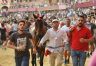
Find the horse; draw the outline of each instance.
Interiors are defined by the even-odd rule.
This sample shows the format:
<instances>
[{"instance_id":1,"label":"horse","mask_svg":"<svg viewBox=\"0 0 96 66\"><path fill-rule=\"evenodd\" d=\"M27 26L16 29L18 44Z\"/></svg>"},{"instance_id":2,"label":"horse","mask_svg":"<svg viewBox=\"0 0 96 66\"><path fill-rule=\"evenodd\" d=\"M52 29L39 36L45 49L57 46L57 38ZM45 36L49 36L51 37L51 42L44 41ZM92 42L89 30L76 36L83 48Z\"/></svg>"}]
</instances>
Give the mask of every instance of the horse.
<instances>
[{"instance_id":1,"label":"horse","mask_svg":"<svg viewBox=\"0 0 96 66\"><path fill-rule=\"evenodd\" d=\"M44 57L45 47L46 44L43 45L45 46L39 47L38 46L41 39L45 34L48 28L50 28L50 26L45 22L43 18L44 16L45 15L40 16L34 15L36 14L33 14L35 23L35 29L33 31L33 42L36 46L38 56L40 59L40 63L39 61L40 65L41 66L43 66L43 61ZM32 61L32 66L37 66L36 59L37 55L33 53L32 52L34 51L31 51Z\"/></svg>"}]
</instances>

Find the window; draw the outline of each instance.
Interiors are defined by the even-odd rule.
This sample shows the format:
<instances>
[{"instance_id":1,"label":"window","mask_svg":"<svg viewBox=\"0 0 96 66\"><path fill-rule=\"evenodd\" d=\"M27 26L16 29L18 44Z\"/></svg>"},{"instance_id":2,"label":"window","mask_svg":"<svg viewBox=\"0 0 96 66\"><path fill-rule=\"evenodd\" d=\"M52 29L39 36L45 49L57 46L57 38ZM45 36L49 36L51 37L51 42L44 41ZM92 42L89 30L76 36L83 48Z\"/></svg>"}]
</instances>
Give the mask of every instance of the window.
<instances>
[{"instance_id":1,"label":"window","mask_svg":"<svg viewBox=\"0 0 96 66\"><path fill-rule=\"evenodd\" d=\"M19 0L16 1L19 2Z\"/></svg>"},{"instance_id":2,"label":"window","mask_svg":"<svg viewBox=\"0 0 96 66\"><path fill-rule=\"evenodd\" d=\"M32 0L29 0L29 2L32 2Z\"/></svg>"},{"instance_id":3,"label":"window","mask_svg":"<svg viewBox=\"0 0 96 66\"><path fill-rule=\"evenodd\" d=\"M26 2L28 2L28 0L23 0Z\"/></svg>"},{"instance_id":4,"label":"window","mask_svg":"<svg viewBox=\"0 0 96 66\"><path fill-rule=\"evenodd\" d=\"M19 1L22 2L22 0Z\"/></svg>"},{"instance_id":5,"label":"window","mask_svg":"<svg viewBox=\"0 0 96 66\"><path fill-rule=\"evenodd\" d=\"M38 1L36 0L31 0L34 1Z\"/></svg>"},{"instance_id":6,"label":"window","mask_svg":"<svg viewBox=\"0 0 96 66\"><path fill-rule=\"evenodd\" d=\"M11 3L13 3L13 0L11 0Z\"/></svg>"}]
</instances>

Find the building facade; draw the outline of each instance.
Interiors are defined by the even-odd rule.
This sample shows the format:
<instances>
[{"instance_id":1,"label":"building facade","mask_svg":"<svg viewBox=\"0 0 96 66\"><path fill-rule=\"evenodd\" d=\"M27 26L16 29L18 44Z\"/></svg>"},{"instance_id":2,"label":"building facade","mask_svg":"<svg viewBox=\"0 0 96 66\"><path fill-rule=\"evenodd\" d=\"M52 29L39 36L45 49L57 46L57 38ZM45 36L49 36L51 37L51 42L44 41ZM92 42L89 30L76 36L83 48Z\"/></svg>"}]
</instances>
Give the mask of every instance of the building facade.
<instances>
[{"instance_id":1,"label":"building facade","mask_svg":"<svg viewBox=\"0 0 96 66\"><path fill-rule=\"evenodd\" d=\"M76 8L82 8L91 7L95 7L96 5L96 0L86 0L84 1L82 0L76 3Z\"/></svg>"},{"instance_id":2,"label":"building facade","mask_svg":"<svg viewBox=\"0 0 96 66\"><path fill-rule=\"evenodd\" d=\"M72 6L75 8L83 8L95 6L94 7L96 6L96 0L1 0L3 1L0 0L0 3L4 3L3 4L2 6L0 4L1 7L5 5L7 5L9 8L9 12L25 11L36 11L41 10L39 11L48 10L52 10L61 9L65 9Z\"/></svg>"},{"instance_id":3,"label":"building facade","mask_svg":"<svg viewBox=\"0 0 96 66\"><path fill-rule=\"evenodd\" d=\"M47 9L52 10L59 9L59 8L58 4L63 2L63 0L11 0L9 10L10 12L23 11L37 11L38 10L42 11L45 10L49 10ZM64 10L66 6L65 7L63 3L63 6Z\"/></svg>"},{"instance_id":4,"label":"building facade","mask_svg":"<svg viewBox=\"0 0 96 66\"><path fill-rule=\"evenodd\" d=\"M11 0L0 0L0 10L3 6L7 6L10 7L10 4Z\"/></svg>"}]
</instances>

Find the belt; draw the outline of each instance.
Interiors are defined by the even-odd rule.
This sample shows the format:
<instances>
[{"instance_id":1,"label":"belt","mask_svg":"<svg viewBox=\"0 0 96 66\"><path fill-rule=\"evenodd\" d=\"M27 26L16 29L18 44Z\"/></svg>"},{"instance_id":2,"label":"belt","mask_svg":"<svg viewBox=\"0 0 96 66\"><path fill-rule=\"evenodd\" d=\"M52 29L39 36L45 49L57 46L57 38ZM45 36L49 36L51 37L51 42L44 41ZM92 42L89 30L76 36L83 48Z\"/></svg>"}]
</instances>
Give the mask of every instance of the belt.
<instances>
[{"instance_id":1,"label":"belt","mask_svg":"<svg viewBox=\"0 0 96 66\"><path fill-rule=\"evenodd\" d=\"M62 47L64 47L64 45L62 45L60 46L54 47L50 46L46 46L49 48L56 49Z\"/></svg>"}]
</instances>

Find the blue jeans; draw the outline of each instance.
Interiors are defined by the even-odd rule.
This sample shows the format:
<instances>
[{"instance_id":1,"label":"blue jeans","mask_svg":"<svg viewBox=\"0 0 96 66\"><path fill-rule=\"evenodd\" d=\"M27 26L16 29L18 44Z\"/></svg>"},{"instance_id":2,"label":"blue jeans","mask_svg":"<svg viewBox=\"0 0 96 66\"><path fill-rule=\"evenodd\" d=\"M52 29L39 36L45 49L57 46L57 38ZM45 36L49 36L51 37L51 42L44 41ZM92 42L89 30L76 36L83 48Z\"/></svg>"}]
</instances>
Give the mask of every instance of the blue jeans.
<instances>
[{"instance_id":1,"label":"blue jeans","mask_svg":"<svg viewBox=\"0 0 96 66\"><path fill-rule=\"evenodd\" d=\"M71 50L71 54L72 58L73 66L84 66L85 65L86 57L86 52L82 51Z\"/></svg>"},{"instance_id":2,"label":"blue jeans","mask_svg":"<svg viewBox=\"0 0 96 66\"><path fill-rule=\"evenodd\" d=\"M15 60L16 66L29 66L29 57L27 56L23 56L21 57L15 57Z\"/></svg>"}]
</instances>

